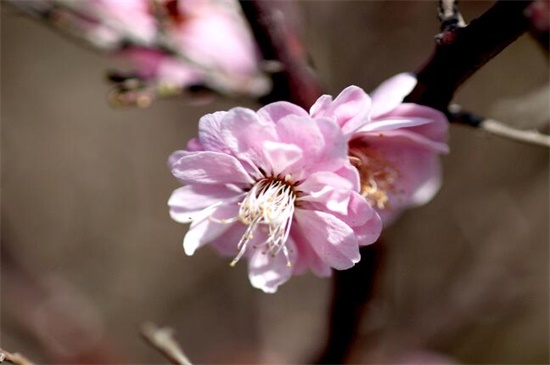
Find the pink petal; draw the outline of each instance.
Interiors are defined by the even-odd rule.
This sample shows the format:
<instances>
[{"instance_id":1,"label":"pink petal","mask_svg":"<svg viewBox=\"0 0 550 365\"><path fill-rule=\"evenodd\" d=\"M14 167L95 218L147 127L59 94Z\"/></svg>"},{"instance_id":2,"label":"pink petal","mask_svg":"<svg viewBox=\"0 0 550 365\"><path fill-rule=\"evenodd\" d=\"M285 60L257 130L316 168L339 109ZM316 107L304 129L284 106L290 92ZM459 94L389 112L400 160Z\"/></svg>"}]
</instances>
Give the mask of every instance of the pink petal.
<instances>
[{"instance_id":1,"label":"pink petal","mask_svg":"<svg viewBox=\"0 0 550 365\"><path fill-rule=\"evenodd\" d=\"M335 118L338 124L346 136L352 133L368 121L369 112L371 107L371 101L369 96L360 88L356 86L349 86L340 93L332 103L329 103L327 97L315 103L311 110L311 114L313 118L324 117Z\"/></svg>"},{"instance_id":2,"label":"pink petal","mask_svg":"<svg viewBox=\"0 0 550 365\"><path fill-rule=\"evenodd\" d=\"M230 225L223 233L223 235L219 235L218 237L214 238L209 242L209 246L213 247L219 254L225 257L235 257L239 251L237 247L240 240L244 234L247 228L247 226L242 223L238 221Z\"/></svg>"},{"instance_id":3,"label":"pink petal","mask_svg":"<svg viewBox=\"0 0 550 365\"><path fill-rule=\"evenodd\" d=\"M290 235L294 241L301 244L296 244L297 254L297 258L293 268L294 270L294 274L299 275L305 273L309 268L316 275L320 277L327 277L331 275L332 271L331 267L325 262L318 255L309 244L309 243L303 236L299 229L294 229Z\"/></svg>"},{"instance_id":4,"label":"pink petal","mask_svg":"<svg viewBox=\"0 0 550 365\"><path fill-rule=\"evenodd\" d=\"M286 175L288 168L302 159L303 155L302 149L294 145L290 144L266 141L264 144L264 157L268 164L272 168L270 172L274 175Z\"/></svg>"},{"instance_id":5,"label":"pink petal","mask_svg":"<svg viewBox=\"0 0 550 365\"><path fill-rule=\"evenodd\" d=\"M307 177L303 183L299 185L298 189L305 194L299 198L299 201L305 201L317 203L326 207L329 211L336 212L343 214L347 214L350 197L353 187L351 182L334 173L325 171L314 173Z\"/></svg>"},{"instance_id":6,"label":"pink petal","mask_svg":"<svg viewBox=\"0 0 550 365\"><path fill-rule=\"evenodd\" d=\"M186 150L192 152L201 151L205 150L204 146L201 143L198 137L194 137L196 138L193 138L187 143Z\"/></svg>"},{"instance_id":7,"label":"pink petal","mask_svg":"<svg viewBox=\"0 0 550 365\"><path fill-rule=\"evenodd\" d=\"M322 96L318 98L316 102L314 103L310 109L310 115L313 117L324 116L327 111L332 103L332 96L328 95L322 95Z\"/></svg>"},{"instance_id":8,"label":"pink petal","mask_svg":"<svg viewBox=\"0 0 550 365\"><path fill-rule=\"evenodd\" d=\"M210 215L196 221L193 221L187 233L184 238L183 245L186 254L190 256L199 248L209 243L213 240L219 237L230 228L231 224L227 224L219 223L209 218L209 216L213 216L219 219L228 219L237 216L239 208L237 204L231 204L216 208Z\"/></svg>"},{"instance_id":9,"label":"pink petal","mask_svg":"<svg viewBox=\"0 0 550 365\"><path fill-rule=\"evenodd\" d=\"M353 187L353 191L360 191L360 177L358 172L356 168L354 167L349 163L347 163L335 172L338 175L346 179L352 183Z\"/></svg>"},{"instance_id":10,"label":"pink petal","mask_svg":"<svg viewBox=\"0 0 550 365\"><path fill-rule=\"evenodd\" d=\"M371 93L372 103L372 112L371 117L374 119L381 115L386 113L397 107L403 100L414 88L417 82L416 77L410 73L402 73L392 77L381 84Z\"/></svg>"},{"instance_id":11,"label":"pink petal","mask_svg":"<svg viewBox=\"0 0 550 365\"><path fill-rule=\"evenodd\" d=\"M278 142L278 137L275 129L275 125L271 122L267 122L261 119L251 110L243 108L234 108L229 111L223 120L222 133L223 144L228 152L240 159L243 158L249 160L257 166L262 167L266 166L267 162L264 153L264 141L271 141Z\"/></svg>"},{"instance_id":12,"label":"pink petal","mask_svg":"<svg viewBox=\"0 0 550 365\"><path fill-rule=\"evenodd\" d=\"M324 137L319 127L318 123L307 116L301 117L290 115L277 122L276 129L281 142L292 144L301 148L303 154L303 158L301 162L293 166L294 174L296 178L306 173L305 169L315 163L326 148Z\"/></svg>"},{"instance_id":13,"label":"pink petal","mask_svg":"<svg viewBox=\"0 0 550 365\"><path fill-rule=\"evenodd\" d=\"M221 202L235 201L244 193L234 190L232 190L224 186L216 185L188 185L177 189L173 192L168 202L172 219L181 223L188 223L192 221L197 213L208 207Z\"/></svg>"},{"instance_id":14,"label":"pink petal","mask_svg":"<svg viewBox=\"0 0 550 365\"><path fill-rule=\"evenodd\" d=\"M387 191L389 199L389 208L378 210L386 226L388 223L388 219L399 213L404 207L426 203L436 194L441 184L441 164L438 151L427 147L425 141L419 141L418 135L407 131L393 131L387 133L386 137L380 138L371 136L362 139L377 156L382 156L389 167L396 170L397 176L391 189Z\"/></svg>"},{"instance_id":15,"label":"pink petal","mask_svg":"<svg viewBox=\"0 0 550 365\"><path fill-rule=\"evenodd\" d=\"M260 289L267 293L276 293L278 286L279 286L289 280L293 273L293 267L288 267L286 259L282 252L274 256L265 252L258 248L253 253L249 261L249 278L253 287ZM289 256L291 265L295 262L297 253L292 239L287 239L286 246L289 251Z\"/></svg>"},{"instance_id":16,"label":"pink petal","mask_svg":"<svg viewBox=\"0 0 550 365\"><path fill-rule=\"evenodd\" d=\"M291 168L293 177L300 180L310 172L321 170L326 170L331 171L338 168L346 163L347 159L347 141L340 129L333 121L327 118L320 118L313 120L309 118L304 118L292 116L287 116L279 121L276 126L277 132L281 141L287 143L291 143L301 148L303 152L303 160L296 164Z\"/></svg>"},{"instance_id":17,"label":"pink petal","mask_svg":"<svg viewBox=\"0 0 550 365\"><path fill-rule=\"evenodd\" d=\"M296 224L302 232L302 236L307 242L295 244L299 245L304 244L309 244L321 259L325 263L338 270L348 269L360 260L360 256L357 239L352 229L346 224L334 216L330 214L319 211L314 211L302 209L296 209L295 216Z\"/></svg>"},{"instance_id":18,"label":"pink petal","mask_svg":"<svg viewBox=\"0 0 550 365\"><path fill-rule=\"evenodd\" d=\"M408 103L399 105L388 113L383 115L375 119L380 120L393 119L397 118L402 119L421 119L430 120L431 122L408 127L407 129L434 141L439 142L446 143L448 138L449 123L445 115L441 112L435 109L420 105Z\"/></svg>"},{"instance_id":19,"label":"pink petal","mask_svg":"<svg viewBox=\"0 0 550 365\"><path fill-rule=\"evenodd\" d=\"M406 141L404 148L413 145L417 148L422 148L431 152L445 154L449 152L449 146L445 143L431 140L418 133L416 133L407 128L392 130L388 130L384 132L360 132L356 133L350 143L350 149L353 149L362 144L366 146L384 139L397 139Z\"/></svg>"},{"instance_id":20,"label":"pink petal","mask_svg":"<svg viewBox=\"0 0 550 365\"><path fill-rule=\"evenodd\" d=\"M433 122L429 119L415 118L404 118L394 117L392 118L388 117L386 118L382 118L378 120L374 120L367 124L362 127L357 133L366 132L377 132L382 133L386 131L394 130L398 129L414 127L428 124Z\"/></svg>"},{"instance_id":21,"label":"pink petal","mask_svg":"<svg viewBox=\"0 0 550 365\"><path fill-rule=\"evenodd\" d=\"M311 169L311 171L317 171L321 170L330 171L334 171L339 169L348 163L348 139L343 134L341 130L334 122L329 119L323 118L318 118L315 120L318 125L320 131L324 138L324 148L321 153L317 155L315 168Z\"/></svg>"},{"instance_id":22,"label":"pink petal","mask_svg":"<svg viewBox=\"0 0 550 365\"><path fill-rule=\"evenodd\" d=\"M169 156L168 161L168 166L171 170L172 168L172 166L181 158L190 154L190 152L185 150L179 150L174 152Z\"/></svg>"},{"instance_id":23,"label":"pink petal","mask_svg":"<svg viewBox=\"0 0 550 365\"><path fill-rule=\"evenodd\" d=\"M192 152L182 157L172 165L172 173L178 180L184 184L243 184L248 185L255 182L247 173L239 161L234 157L218 152L202 151L200 152Z\"/></svg>"},{"instance_id":24,"label":"pink petal","mask_svg":"<svg viewBox=\"0 0 550 365\"><path fill-rule=\"evenodd\" d=\"M349 197L348 209L346 214L342 214L338 212L327 211L327 208L317 204L312 206L312 209L321 210L333 215L352 228L356 236L360 246L367 245L375 242L380 236L382 228L382 222L380 216L372 206L358 193L352 192Z\"/></svg>"},{"instance_id":25,"label":"pink petal","mask_svg":"<svg viewBox=\"0 0 550 365\"><path fill-rule=\"evenodd\" d=\"M294 104L284 101L279 101L267 105L261 108L257 112L258 116L266 121L272 122L276 124L280 120L290 115L305 118L309 118L309 114L305 110L298 106Z\"/></svg>"},{"instance_id":26,"label":"pink petal","mask_svg":"<svg viewBox=\"0 0 550 365\"><path fill-rule=\"evenodd\" d=\"M220 111L209 114L207 114L200 118L199 123L199 139L198 141L204 150L223 152L227 152L227 148L225 145L223 137L224 121L224 117L229 113L224 111Z\"/></svg>"}]
</instances>

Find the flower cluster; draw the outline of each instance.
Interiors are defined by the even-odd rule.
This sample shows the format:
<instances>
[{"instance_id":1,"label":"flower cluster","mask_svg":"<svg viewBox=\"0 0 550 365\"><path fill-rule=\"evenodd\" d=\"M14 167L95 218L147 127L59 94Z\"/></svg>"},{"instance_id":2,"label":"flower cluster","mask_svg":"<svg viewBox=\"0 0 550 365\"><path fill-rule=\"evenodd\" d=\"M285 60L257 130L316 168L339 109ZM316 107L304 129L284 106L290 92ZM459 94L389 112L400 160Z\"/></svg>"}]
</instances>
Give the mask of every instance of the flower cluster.
<instances>
[{"instance_id":1,"label":"flower cluster","mask_svg":"<svg viewBox=\"0 0 550 365\"><path fill-rule=\"evenodd\" d=\"M125 70L113 73L111 78L117 86L114 102L125 104L132 103L144 105L157 96L175 94L196 86L206 87L222 94L260 96L266 94L271 84L260 68L260 58L259 53L236 0L88 0L84 1L66 0L44 0L28 1L12 0L17 6L42 17L64 31L86 41L95 47L107 51Z\"/></svg>"},{"instance_id":2,"label":"flower cluster","mask_svg":"<svg viewBox=\"0 0 550 365\"><path fill-rule=\"evenodd\" d=\"M171 216L175 221L192 224L184 239L184 251L191 256L201 246L208 244L224 255L233 257L232 266L245 257L249 262L249 279L253 286L272 293L293 275L302 273L309 269L319 276L329 276L332 269L348 269L360 260L359 247L376 241L382 229L382 221L388 222L405 207L428 201L438 189L440 180L438 153L447 151L446 140L447 122L443 114L419 105L400 103L415 84L414 76L401 74L383 84L373 95L372 99L360 88L353 86L347 88L334 100L328 95L323 96L307 111L288 102L277 102L254 111L242 107L206 115L199 121L199 136L189 142L186 150L175 152L168 161L173 174L184 186L174 191L169 201Z\"/></svg>"}]
</instances>

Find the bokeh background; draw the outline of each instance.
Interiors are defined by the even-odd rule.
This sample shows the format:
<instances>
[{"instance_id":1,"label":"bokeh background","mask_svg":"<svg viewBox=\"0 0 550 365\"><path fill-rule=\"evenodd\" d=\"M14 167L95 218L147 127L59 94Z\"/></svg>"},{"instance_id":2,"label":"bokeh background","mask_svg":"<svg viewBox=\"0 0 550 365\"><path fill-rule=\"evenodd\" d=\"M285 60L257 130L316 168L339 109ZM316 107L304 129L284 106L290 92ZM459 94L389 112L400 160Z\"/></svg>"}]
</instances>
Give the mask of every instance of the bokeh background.
<instances>
[{"instance_id":1,"label":"bokeh background","mask_svg":"<svg viewBox=\"0 0 550 365\"><path fill-rule=\"evenodd\" d=\"M21 352L38 363L160 363L166 361L143 342L138 333L141 323L148 320L172 327L190 358L197 363L300 363L313 359L325 340L330 296L330 280L307 275L293 278L274 295L263 294L249 285L244 264L233 268L206 248L187 258L180 244L187 228L169 219L166 201L177 184L166 167L167 157L195 135L200 115L240 105L257 107L247 100L223 100L197 105L181 98L158 101L147 109L109 107L105 70L113 66L104 56L79 46L1 2L1 229L2 251L1 314L2 348ZM488 136L465 127L451 126L451 154L444 158L445 184L437 197L426 206L408 212L386 232L387 256L377 295L361 327L352 358L357 363L372 361L372 354L422 348L436 351L463 363L545 364L549 362L549 150ZM438 25L435 1L309 1L298 3L305 42L328 92L336 94L351 83L369 90L395 73L417 69L430 55ZM473 76L456 96L456 101L468 109L524 128L548 127L548 58L533 40L525 35ZM461 1L461 9L468 22L491 5L488 1Z\"/></svg>"}]
</instances>

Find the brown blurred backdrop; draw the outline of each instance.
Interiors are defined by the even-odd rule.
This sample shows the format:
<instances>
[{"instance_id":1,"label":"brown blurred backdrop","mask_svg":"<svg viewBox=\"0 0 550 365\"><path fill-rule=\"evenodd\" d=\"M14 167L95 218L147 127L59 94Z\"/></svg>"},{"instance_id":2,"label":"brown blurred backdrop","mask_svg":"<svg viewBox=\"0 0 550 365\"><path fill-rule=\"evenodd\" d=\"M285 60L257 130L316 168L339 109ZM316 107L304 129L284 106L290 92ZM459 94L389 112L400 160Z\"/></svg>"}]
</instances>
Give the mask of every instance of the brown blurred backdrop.
<instances>
[{"instance_id":1,"label":"brown blurred backdrop","mask_svg":"<svg viewBox=\"0 0 550 365\"><path fill-rule=\"evenodd\" d=\"M185 144L196 132L198 118L205 113L231 108L236 101L223 101L197 106L180 99L162 100L147 109L113 109L105 101L109 88L103 76L110 63L103 56L78 46L2 3L1 42L1 232L2 246L49 290L45 295L20 277L2 274L2 348L19 351L39 363L69 361L76 352L96 352L87 361L139 363L159 363L165 361L139 339L138 326L147 319L173 327L191 359L198 363L295 363L310 360L324 340L331 281L308 275L294 278L274 295L263 294L249 285L244 264L232 269L207 248L188 258L180 246L186 227L169 220L166 200L178 185L166 167L167 155ZM451 127L451 154L445 158L445 183L439 195L429 205L406 213L387 233L388 256L380 292L363 324L354 361L367 362L367 352L392 351L410 346L436 350L464 363L549 363L549 151L488 136L463 127ZM335 94L352 83L369 90L395 73L417 69L430 54L438 27L435 1L300 1L306 43L329 93ZM550 115L524 115L514 98L521 98L548 85L548 59L534 41L524 36L487 65L460 90L455 100L470 110L516 125L531 127ZM466 20L472 20L492 3L464 1L460 3ZM74 317L84 325L86 335L59 321ZM547 89L541 99L548 101Z\"/></svg>"}]
</instances>

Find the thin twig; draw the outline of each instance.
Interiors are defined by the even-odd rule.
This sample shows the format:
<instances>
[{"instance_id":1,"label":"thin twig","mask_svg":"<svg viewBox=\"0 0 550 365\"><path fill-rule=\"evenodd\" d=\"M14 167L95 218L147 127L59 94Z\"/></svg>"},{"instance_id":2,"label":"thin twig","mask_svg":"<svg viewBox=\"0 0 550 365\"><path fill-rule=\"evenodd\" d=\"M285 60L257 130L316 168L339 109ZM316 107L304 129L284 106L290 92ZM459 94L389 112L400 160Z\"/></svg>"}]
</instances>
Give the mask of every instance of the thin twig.
<instances>
[{"instance_id":1,"label":"thin twig","mask_svg":"<svg viewBox=\"0 0 550 365\"><path fill-rule=\"evenodd\" d=\"M308 109L322 93L322 88L316 76L307 64L305 53L298 36L291 32L289 25L285 23L284 15L282 11L276 9L277 2L257 0L239 0L240 4L265 61L269 64L278 64L277 70L271 74L273 84L271 93L260 100L263 104L281 100L289 101Z\"/></svg>"},{"instance_id":2,"label":"thin twig","mask_svg":"<svg viewBox=\"0 0 550 365\"><path fill-rule=\"evenodd\" d=\"M473 127L494 135L520 142L550 148L550 136L533 130L520 130L495 120L483 118L473 113L461 110L460 106L456 105L452 105L449 109L450 121L452 123Z\"/></svg>"},{"instance_id":3,"label":"thin twig","mask_svg":"<svg viewBox=\"0 0 550 365\"><path fill-rule=\"evenodd\" d=\"M12 364L19 365L34 365L34 363L20 353L11 353L1 348L0 349L0 363L2 363L6 361Z\"/></svg>"},{"instance_id":4,"label":"thin twig","mask_svg":"<svg viewBox=\"0 0 550 365\"><path fill-rule=\"evenodd\" d=\"M499 0L486 12L478 18L472 21L468 26L445 30L441 35L436 38L437 44L434 52L429 60L417 73L418 83L412 92L405 98L405 102L412 102L432 107L447 113L447 108L456 90L481 67L513 42L529 28L529 23L523 12L532 1L513 1Z\"/></svg>"},{"instance_id":5,"label":"thin twig","mask_svg":"<svg viewBox=\"0 0 550 365\"><path fill-rule=\"evenodd\" d=\"M550 148L550 136L531 130L519 130L492 119L486 119L481 123L480 128L482 130L498 136L529 144L537 145Z\"/></svg>"},{"instance_id":6,"label":"thin twig","mask_svg":"<svg viewBox=\"0 0 550 365\"><path fill-rule=\"evenodd\" d=\"M164 327L160 328L153 323L149 322L144 324L141 329L141 335L146 341L148 343L169 359L172 364L181 365L193 365L187 357L177 342L174 338L174 331L170 328Z\"/></svg>"}]
</instances>

